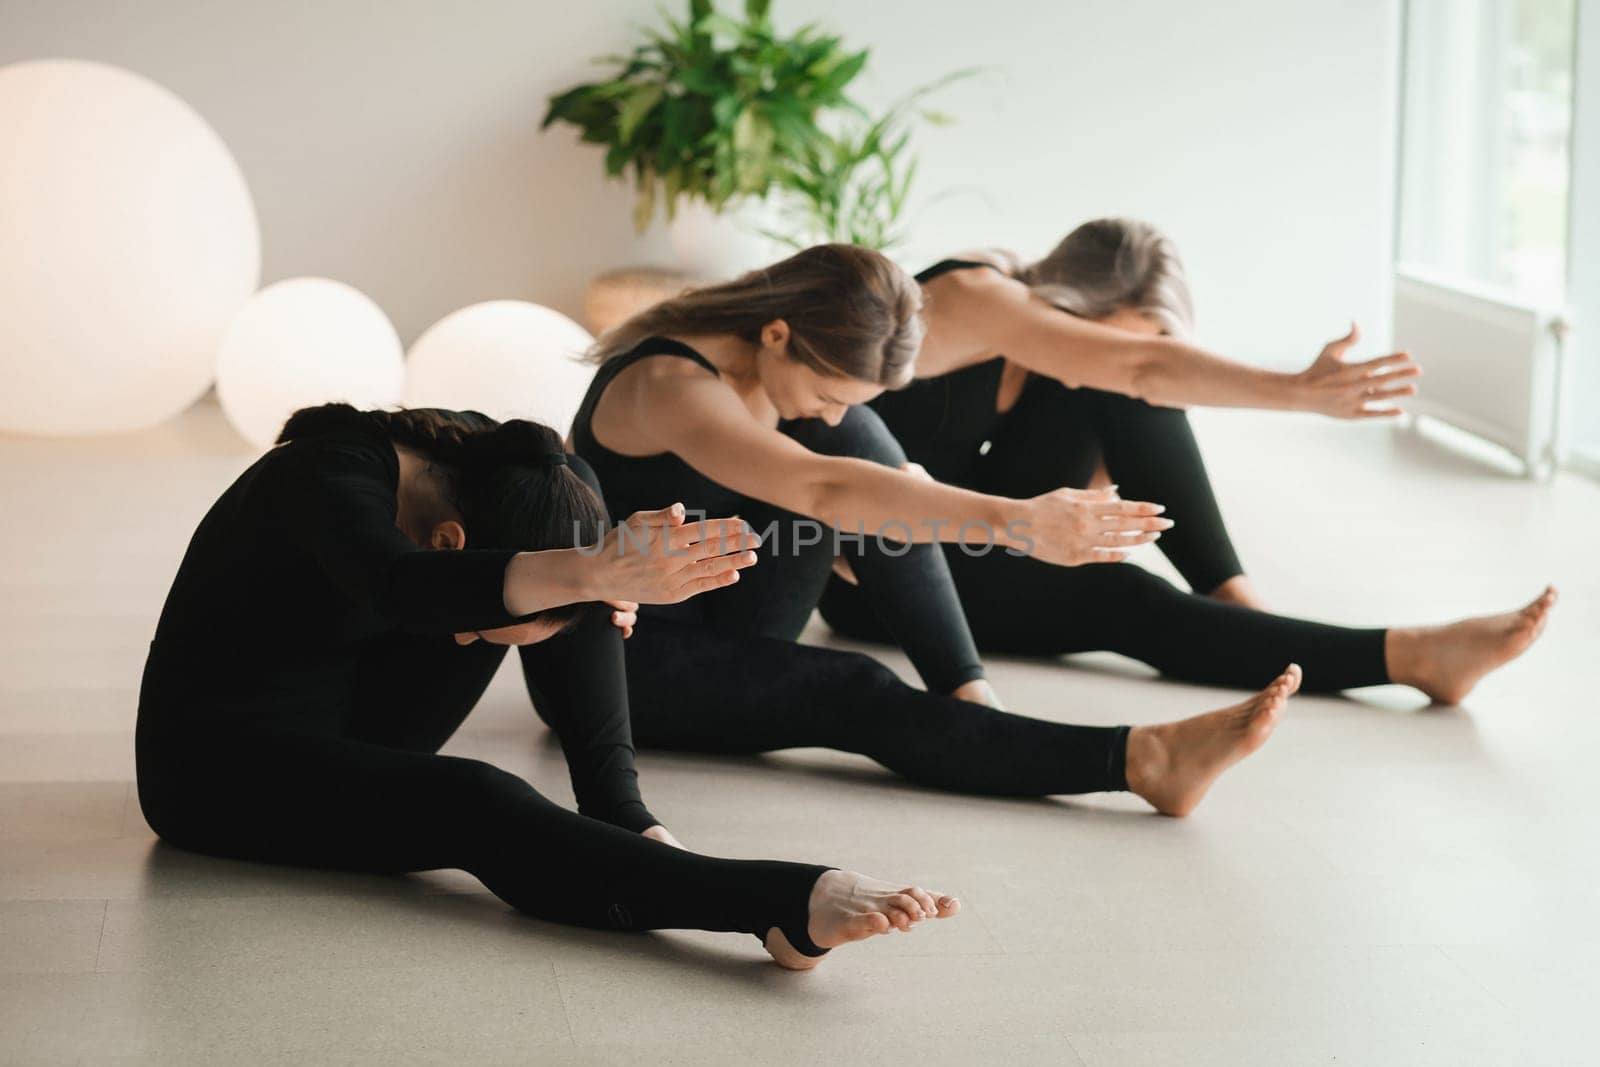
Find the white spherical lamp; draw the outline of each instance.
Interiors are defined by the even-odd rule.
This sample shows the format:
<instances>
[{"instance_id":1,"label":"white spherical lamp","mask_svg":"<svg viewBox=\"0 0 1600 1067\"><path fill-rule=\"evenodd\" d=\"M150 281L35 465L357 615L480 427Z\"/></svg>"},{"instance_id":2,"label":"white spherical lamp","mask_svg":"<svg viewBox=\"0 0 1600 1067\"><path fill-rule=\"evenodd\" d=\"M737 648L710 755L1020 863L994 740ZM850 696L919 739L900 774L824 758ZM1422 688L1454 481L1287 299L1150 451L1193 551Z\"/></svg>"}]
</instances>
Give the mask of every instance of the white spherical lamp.
<instances>
[{"instance_id":1,"label":"white spherical lamp","mask_svg":"<svg viewBox=\"0 0 1600 1067\"><path fill-rule=\"evenodd\" d=\"M524 301L500 300L473 305L451 313L425 331L413 345L407 358L405 406L476 410L497 419L522 418L543 422L565 435L595 370L581 359L594 338L573 320L551 309Z\"/></svg>"},{"instance_id":2,"label":"white spherical lamp","mask_svg":"<svg viewBox=\"0 0 1600 1067\"><path fill-rule=\"evenodd\" d=\"M390 407L400 402L404 379L403 347L384 311L361 292L343 283L319 278L297 278L278 282L259 291L238 310L225 332L216 362L217 393L226 416L243 437L259 447L270 447L289 415L299 408L338 400L364 409Z\"/></svg>"},{"instance_id":3,"label":"white spherical lamp","mask_svg":"<svg viewBox=\"0 0 1600 1067\"><path fill-rule=\"evenodd\" d=\"M195 111L171 92L137 75L102 63L46 59L0 67L0 416L0 431L64 435L126 431L153 425L190 406L211 384L214 355L228 320L259 283L261 238L246 182L221 139Z\"/></svg>"}]
</instances>

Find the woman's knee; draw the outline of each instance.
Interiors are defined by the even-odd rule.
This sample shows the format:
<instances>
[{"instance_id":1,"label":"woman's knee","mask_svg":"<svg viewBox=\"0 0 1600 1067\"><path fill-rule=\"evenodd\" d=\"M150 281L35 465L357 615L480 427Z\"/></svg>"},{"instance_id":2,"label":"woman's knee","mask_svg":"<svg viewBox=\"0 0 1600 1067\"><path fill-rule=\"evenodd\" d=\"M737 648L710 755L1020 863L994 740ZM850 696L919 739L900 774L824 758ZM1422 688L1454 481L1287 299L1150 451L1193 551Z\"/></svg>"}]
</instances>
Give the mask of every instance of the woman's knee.
<instances>
[{"instance_id":1,"label":"woman's knee","mask_svg":"<svg viewBox=\"0 0 1600 1067\"><path fill-rule=\"evenodd\" d=\"M826 455L865 459L898 468L907 462L907 457L901 445L876 411L863 405L856 405L849 408L838 426L831 426L819 419L799 420L785 426L785 433L812 451Z\"/></svg>"},{"instance_id":2,"label":"woman's knee","mask_svg":"<svg viewBox=\"0 0 1600 1067\"><path fill-rule=\"evenodd\" d=\"M450 791L492 801L515 801L533 792L531 785L519 777L484 761L448 756L433 757L439 761L434 769L438 785Z\"/></svg>"},{"instance_id":3,"label":"woman's knee","mask_svg":"<svg viewBox=\"0 0 1600 1067\"><path fill-rule=\"evenodd\" d=\"M889 667L868 653L842 652L840 661L830 669L837 672L843 683L843 687L849 694L863 694L878 698L896 690L909 688L905 682ZM864 704L870 708L882 705Z\"/></svg>"}]
</instances>

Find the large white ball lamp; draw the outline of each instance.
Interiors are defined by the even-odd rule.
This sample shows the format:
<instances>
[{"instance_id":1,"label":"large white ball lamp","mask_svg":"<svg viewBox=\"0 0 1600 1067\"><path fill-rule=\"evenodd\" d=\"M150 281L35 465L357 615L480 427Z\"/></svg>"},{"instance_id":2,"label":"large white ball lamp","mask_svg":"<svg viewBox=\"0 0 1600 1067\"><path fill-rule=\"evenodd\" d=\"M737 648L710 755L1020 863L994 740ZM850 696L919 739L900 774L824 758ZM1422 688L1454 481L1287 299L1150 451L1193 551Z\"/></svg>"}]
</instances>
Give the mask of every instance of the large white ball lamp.
<instances>
[{"instance_id":1,"label":"large white ball lamp","mask_svg":"<svg viewBox=\"0 0 1600 1067\"><path fill-rule=\"evenodd\" d=\"M0 431L63 435L127 431L156 424L187 407L210 387L215 354L228 320L259 283L261 236L247 184L223 142L196 112L170 91L124 69L82 60L39 60L0 67Z\"/></svg>"},{"instance_id":2,"label":"large white ball lamp","mask_svg":"<svg viewBox=\"0 0 1600 1067\"><path fill-rule=\"evenodd\" d=\"M522 418L543 422L565 435L595 370L581 359L594 338L573 320L549 308L523 301L499 300L472 305L449 314L425 331L413 344L407 358L405 406L476 410L497 419Z\"/></svg>"},{"instance_id":3,"label":"large white ball lamp","mask_svg":"<svg viewBox=\"0 0 1600 1067\"><path fill-rule=\"evenodd\" d=\"M321 278L296 278L278 282L259 291L242 306L227 327L216 361L217 393L225 414L242 436L259 447L270 447L289 415L299 408L339 400L363 409L391 407L399 403L404 383L403 349L394 328L382 310L361 292L343 283Z\"/></svg>"}]
</instances>

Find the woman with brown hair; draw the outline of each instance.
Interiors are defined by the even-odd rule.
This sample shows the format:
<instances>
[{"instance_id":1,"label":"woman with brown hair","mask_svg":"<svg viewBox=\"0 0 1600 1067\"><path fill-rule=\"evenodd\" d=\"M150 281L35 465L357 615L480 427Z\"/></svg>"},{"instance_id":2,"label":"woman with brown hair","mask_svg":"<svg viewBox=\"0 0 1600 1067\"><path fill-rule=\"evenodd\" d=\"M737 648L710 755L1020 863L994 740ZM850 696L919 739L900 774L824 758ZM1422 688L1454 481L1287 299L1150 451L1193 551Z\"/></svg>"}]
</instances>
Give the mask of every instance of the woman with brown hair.
<instances>
[{"instance_id":1,"label":"woman with brown hair","mask_svg":"<svg viewBox=\"0 0 1600 1067\"><path fill-rule=\"evenodd\" d=\"M1302 410L1351 419L1394 417L1420 370L1405 352L1346 363L1357 329L1327 344L1304 372L1280 373L1233 362L1189 342L1194 317L1186 277L1174 243L1154 227L1135 219L1100 219L1078 227L1036 264L999 252L942 261L920 274L927 328L913 385L870 402L911 459L938 481L982 492L1020 496L1094 484L1099 471L1128 494L1163 504L1175 524L1159 545L1189 584L1188 593L1136 565L1063 569L1004 554L945 554L978 647L984 651L1044 655L1107 649L1142 660L1174 678L1252 688L1293 658L1305 666L1307 686L1322 692L1392 682L1414 686L1439 702L1458 703L1488 671L1521 654L1541 631L1555 595L1550 588L1520 610L1435 627L1350 629L1267 614L1233 549L1187 416L1179 403ZM840 633L863 640L892 640L892 634L843 565L820 600L823 617Z\"/></svg>"},{"instance_id":2,"label":"woman with brown hair","mask_svg":"<svg viewBox=\"0 0 1600 1067\"><path fill-rule=\"evenodd\" d=\"M572 426L573 448L596 471L610 508L632 510L645 501L677 500L709 514L738 514L764 536L763 561L736 585L673 607L642 609L649 621L630 642L627 664L635 736L644 746L745 754L812 745L863 754L915 782L957 791L1022 797L1130 789L1164 813L1189 813L1222 771L1263 744L1299 681L1299 669L1285 660L1257 695L1233 707L1162 725L1106 727L1068 725L996 711L937 541L976 551L1025 553L1049 569L1121 559L1130 545L1151 541L1168 525L1154 505L1118 500L1114 493L1057 489L1024 499L946 486L899 470L906 458L866 402L910 380L922 334L919 291L910 277L876 252L826 244L730 282L690 292L645 311L600 339L594 352L600 367ZM848 557L880 617L912 659L929 691L915 690L869 656L796 644L837 555Z\"/></svg>"}]
</instances>

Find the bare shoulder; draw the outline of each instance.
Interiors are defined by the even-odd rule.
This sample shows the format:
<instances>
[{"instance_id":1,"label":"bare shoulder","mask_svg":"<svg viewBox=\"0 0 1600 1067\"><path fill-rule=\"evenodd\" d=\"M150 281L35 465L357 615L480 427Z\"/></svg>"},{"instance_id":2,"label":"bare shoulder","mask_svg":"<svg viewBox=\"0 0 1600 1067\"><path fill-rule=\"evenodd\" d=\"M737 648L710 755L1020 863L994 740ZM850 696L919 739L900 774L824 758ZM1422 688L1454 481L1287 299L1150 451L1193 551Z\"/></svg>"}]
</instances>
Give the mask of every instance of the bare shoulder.
<instances>
[{"instance_id":1,"label":"bare shoulder","mask_svg":"<svg viewBox=\"0 0 1600 1067\"><path fill-rule=\"evenodd\" d=\"M698 382L718 382L717 375L693 360L674 355L663 354L641 358L617 374L607 392L617 391L621 393L635 396L680 391L684 386Z\"/></svg>"},{"instance_id":2,"label":"bare shoulder","mask_svg":"<svg viewBox=\"0 0 1600 1067\"><path fill-rule=\"evenodd\" d=\"M643 357L618 372L602 393L593 412L591 430L604 446L622 454L639 456L657 454L668 445L659 438L666 420L656 417L662 412L681 412L687 409L704 410L707 404L716 405L719 391L725 388L713 373L693 360L669 355Z\"/></svg>"},{"instance_id":3,"label":"bare shoulder","mask_svg":"<svg viewBox=\"0 0 1600 1067\"><path fill-rule=\"evenodd\" d=\"M924 316L927 329L918 364L918 377L937 376L979 362L992 355L998 331L1019 308L1027 306L1032 294L1025 284L998 270L975 268L949 271L924 283Z\"/></svg>"}]
</instances>

